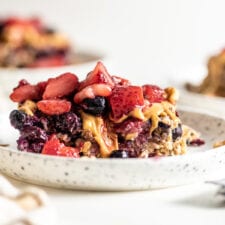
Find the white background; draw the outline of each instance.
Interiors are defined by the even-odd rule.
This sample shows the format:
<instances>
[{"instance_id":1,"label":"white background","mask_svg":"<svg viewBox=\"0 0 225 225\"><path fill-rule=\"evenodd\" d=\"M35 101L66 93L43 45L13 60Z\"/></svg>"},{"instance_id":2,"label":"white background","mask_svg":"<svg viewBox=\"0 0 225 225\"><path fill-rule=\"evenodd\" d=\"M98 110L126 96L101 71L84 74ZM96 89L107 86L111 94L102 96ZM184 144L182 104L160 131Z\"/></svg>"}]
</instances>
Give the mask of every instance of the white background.
<instances>
[{"instance_id":1,"label":"white background","mask_svg":"<svg viewBox=\"0 0 225 225\"><path fill-rule=\"evenodd\" d=\"M225 31L224 27L225 15L225 1L221 0L122 0L66 0L62 1L52 0L39 1L31 0L1 0L0 5L0 16L12 14L23 15L37 15L42 17L46 21L52 25L65 32L74 42L77 46L94 47L106 53L116 66L112 69L115 73L124 75L128 77L148 78L150 83L155 76L165 75L170 76L174 74L181 80L184 75L185 71L196 71L197 68L205 66L206 61L211 54L221 49L225 46ZM190 73L187 75L201 77L203 74L194 74Z\"/></svg>"}]
</instances>

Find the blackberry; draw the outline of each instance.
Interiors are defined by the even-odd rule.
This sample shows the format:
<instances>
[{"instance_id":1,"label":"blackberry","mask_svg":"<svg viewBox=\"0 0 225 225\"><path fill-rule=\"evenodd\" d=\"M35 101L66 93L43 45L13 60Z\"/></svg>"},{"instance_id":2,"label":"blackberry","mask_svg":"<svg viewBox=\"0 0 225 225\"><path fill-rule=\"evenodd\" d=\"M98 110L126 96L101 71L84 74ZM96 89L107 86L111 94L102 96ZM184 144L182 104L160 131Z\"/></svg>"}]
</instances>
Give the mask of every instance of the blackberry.
<instances>
[{"instance_id":1,"label":"blackberry","mask_svg":"<svg viewBox=\"0 0 225 225\"><path fill-rule=\"evenodd\" d=\"M104 114L106 110L107 106L107 103L105 98L101 96L98 96L94 98L93 99L89 98L84 99L82 103L81 104L81 108L85 111L83 112L89 113L96 116L100 116Z\"/></svg>"},{"instance_id":2,"label":"blackberry","mask_svg":"<svg viewBox=\"0 0 225 225\"><path fill-rule=\"evenodd\" d=\"M81 120L79 116L72 112L68 112L68 113L63 114L55 117L55 126L57 130L63 133L76 133L76 132L81 130Z\"/></svg>"},{"instance_id":3,"label":"blackberry","mask_svg":"<svg viewBox=\"0 0 225 225\"><path fill-rule=\"evenodd\" d=\"M34 116L27 115L26 118L25 122L24 123L24 127L29 126L36 126L42 128L43 128L42 124L40 123L40 119L34 115Z\"/></svg>"},{"instance_id":4,"label":"blackberry","mask_svg":"<svg viewBox=\"0 0 225 225\"><path fill-rule=\"evenodd\" d=\"M175 141L180 137L182 136L182 128L181 124L178 124L178 127L172 130L172 137L173 141Z\"/></svg>"},{"instance_id":5,"label":"blackberry","mask_svg":"<svg viewBox=\"0 0 225 225\"><path fill-rule=\"evenodd\" d=\"M29 147L29 141L25 138L21 136L17 141L17 148L22 151L28 151Z\"/></svg>"},{"instance_id":6,"label":"blackberry","mask_svg":"<svg viewBox=\"0 0 225 225\"><path fill-rule=\"evenodd\" d=\"M26 114L22 111L17 110L13 110L10 114L9 118L10 118L11 125L15 128L20 130L21 129L22 129L26 120Z\"/></svg>"},{"instance_id":7,"label":"blackberry","mask_svg":"<svg viewBox=\"0 0 225 225\"><path fill-rule=\"evenodd\" d=\"M38 127L34 126L27 126L23 128L20 133L20 137L17 141L18 147L19 150L24 151L31 152L40 153L45 143L48 139L48 136L44 130Z\"/></svg>"},{"instance_id":8,"label":"blackberry","mask_svg":"<svg viewBox=\"0 0 225 225\"><path fill-rule=\"evenodd\" d=\"M112 151L111 155L110 153L110 158L129 158L128 152L124 150L115 150L113 151Z\"/></svg>"},{"instance_id":9,"label":"blackberry","mask_svg":"<svg viewBox=\"0 0 225 225\"><path fill-rule=\"evenodd\" d=\"M39 117L40 123L41 123L44 130L49 134L53 133L57 133L57 130L55 126L56 122L55 123L56 119L57 116L45 116L47 115L43 116L43 115Z\"/></svg>"},{"instance_id":10,"label":"blackberry","mask_svg":"<svg viewBox=\"0 0 225 225\"><path fill-rule=\"evenodd\" d=\"M36 142L38 141L31 143L33 142L29 142L29 140L21 136L17 141L17 148L21 151L31 152L36 153L41 153L42 150L45 143L43 142Z\"/></svg>"},{"instance_id":11,"label":"blackberry","mask_svg":"<svg viewBox=\"0 0 225 225\"><path fill-rule=\"evenodd\" d=\"M42 129L38 127L32 126L27 126L21 131L21 135L22 135L32 141L33 140L46 141L47 139L47 137L46 132Z\"/></svg>"}]
</instances>

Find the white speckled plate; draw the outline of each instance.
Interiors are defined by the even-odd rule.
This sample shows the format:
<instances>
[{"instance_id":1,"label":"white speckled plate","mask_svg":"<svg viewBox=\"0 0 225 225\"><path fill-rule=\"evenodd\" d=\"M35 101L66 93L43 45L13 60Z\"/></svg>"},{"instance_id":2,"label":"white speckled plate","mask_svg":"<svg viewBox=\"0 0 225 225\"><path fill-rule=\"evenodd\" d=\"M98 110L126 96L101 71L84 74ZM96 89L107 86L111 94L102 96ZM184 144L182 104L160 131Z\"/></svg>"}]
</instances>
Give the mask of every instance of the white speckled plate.
<instances>
[{"instance_id":1,"label":"white speckled plate","mask_svg":"<svg viewBox=\"0 0 225 225\"><path fill-rule=\"evenodd\" d=\"M70 158L49 156L30 153L20 152L15 149L15 144L17 136L17 132L9 126L7 115L0 113L0 142L9 143L11 147L0 147L0 171L16 179L32 183L59 188L90 190L138 190L156 188L161 188L214 179L220 179L225 177L225 146L214 149L211 148L215 141L220 141L225 139L225 120L212 116L196 112L180 111L180 115L184 123L191 126L201 132L203 138L206 142L205 146L189 148L187 155L169 157L142 159L74 159Z\"/></svg>"}]
</instances>

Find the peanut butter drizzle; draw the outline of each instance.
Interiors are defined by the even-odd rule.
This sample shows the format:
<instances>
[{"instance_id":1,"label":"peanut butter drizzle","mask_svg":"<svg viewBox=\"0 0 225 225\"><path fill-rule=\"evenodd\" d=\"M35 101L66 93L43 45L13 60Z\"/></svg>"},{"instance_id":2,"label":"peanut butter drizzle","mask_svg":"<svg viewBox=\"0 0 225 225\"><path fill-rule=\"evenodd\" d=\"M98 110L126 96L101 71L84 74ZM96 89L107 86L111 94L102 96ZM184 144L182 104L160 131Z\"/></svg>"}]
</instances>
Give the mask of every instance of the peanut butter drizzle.
<instances>
[{"instance_id":1,"label":"peanut butter drizzle","mask_svg":"<svg viewBox=\"0 0 225 225\"><path fill-rule=\"evenodd\" d=\"M124 115L120 118L117 120L116 120L111 117L109 118L115 123L120 123L122 122L130 116L134 117L143 121L147 121L147 120L151 119L152 124L151 126L150 133L152 133L152 131L158 127L159 117L160 115L164 114L170 117L170 119L174 122L174 126L176 127L180 121L176 114L174 105L173 105L167 101L164 101L160 103L154 103L151 105L144 108L136 108L129 113L128 115Z\"/></svg>"},{"instance_id":2,"label":"peanut butter drizzle","mask_svg":"<svg viewBox=\"0 0 225 225\"><path fill-rule=\"evenodd\" d=\"M151 119L152 124L151 126L150 133L152 133L152 131L158 127L158 123L160 119L159 116L163 114L164 114L170 117L174 124L170 124L175 127L180 123L180 119L177 117L175 109L173 105L166 101L164 101L160 103L155 103L151 106L145 109L144 112L144 113L146 120Z\"/></svg>"},{"instance_id":3,"label":"peanut butter drizzle","mask_svg":"<svg viewBox=\"0 0 225 225\"><path fill-rule=\"evenodd\" d=\"M26 100L23 104L18 106L18 110L24 111L27 115L33 116L35 111L37 108L36 103L30 100Z\"/></svg>"},{"instance_id":4,"label":"peanut butter drizzle","mask_svg":"<svg viewBox=\"0 0 225 225\"><path fill-rule=\"evenodd\" d=\"M92 132L94 138L99 145L100 149L101 156L105 158L109 156L112 151L118 149L118 145L117 136L116 134L112 134L108 132L103 120L101 117L96 117L89 114L87 114L83 112L81 112L81 114L83 122L83 128L84 130L88 130Z\"/></svg>"}]
</instances>

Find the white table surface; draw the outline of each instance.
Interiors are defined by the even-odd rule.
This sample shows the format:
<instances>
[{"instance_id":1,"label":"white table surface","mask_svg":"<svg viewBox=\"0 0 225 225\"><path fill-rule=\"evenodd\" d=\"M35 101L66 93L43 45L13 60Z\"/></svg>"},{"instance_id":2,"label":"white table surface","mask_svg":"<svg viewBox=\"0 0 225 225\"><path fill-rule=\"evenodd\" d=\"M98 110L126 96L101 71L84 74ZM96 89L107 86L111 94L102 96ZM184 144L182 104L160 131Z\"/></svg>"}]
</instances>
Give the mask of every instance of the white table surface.
<instances>
[{"instance_id":1,"label":"white table surface","mask_svg":"<svg viewBox=\"0 0 225 225\"><path fill-rule=\"evenodd\" d=\"M217 195L218 187L212 184L204 183L198 183L189 185L165 189L131 192L90 192L78 191L62 190L40 187L48 193L57 218L57 225L143 225L147 224L162 225L181 225L200 224L208 225L212 224L223 225L225 224L225 197ZM17 187L23 188L26 184L13 180L10 181Z\"/></svg>"}]
</instances>

